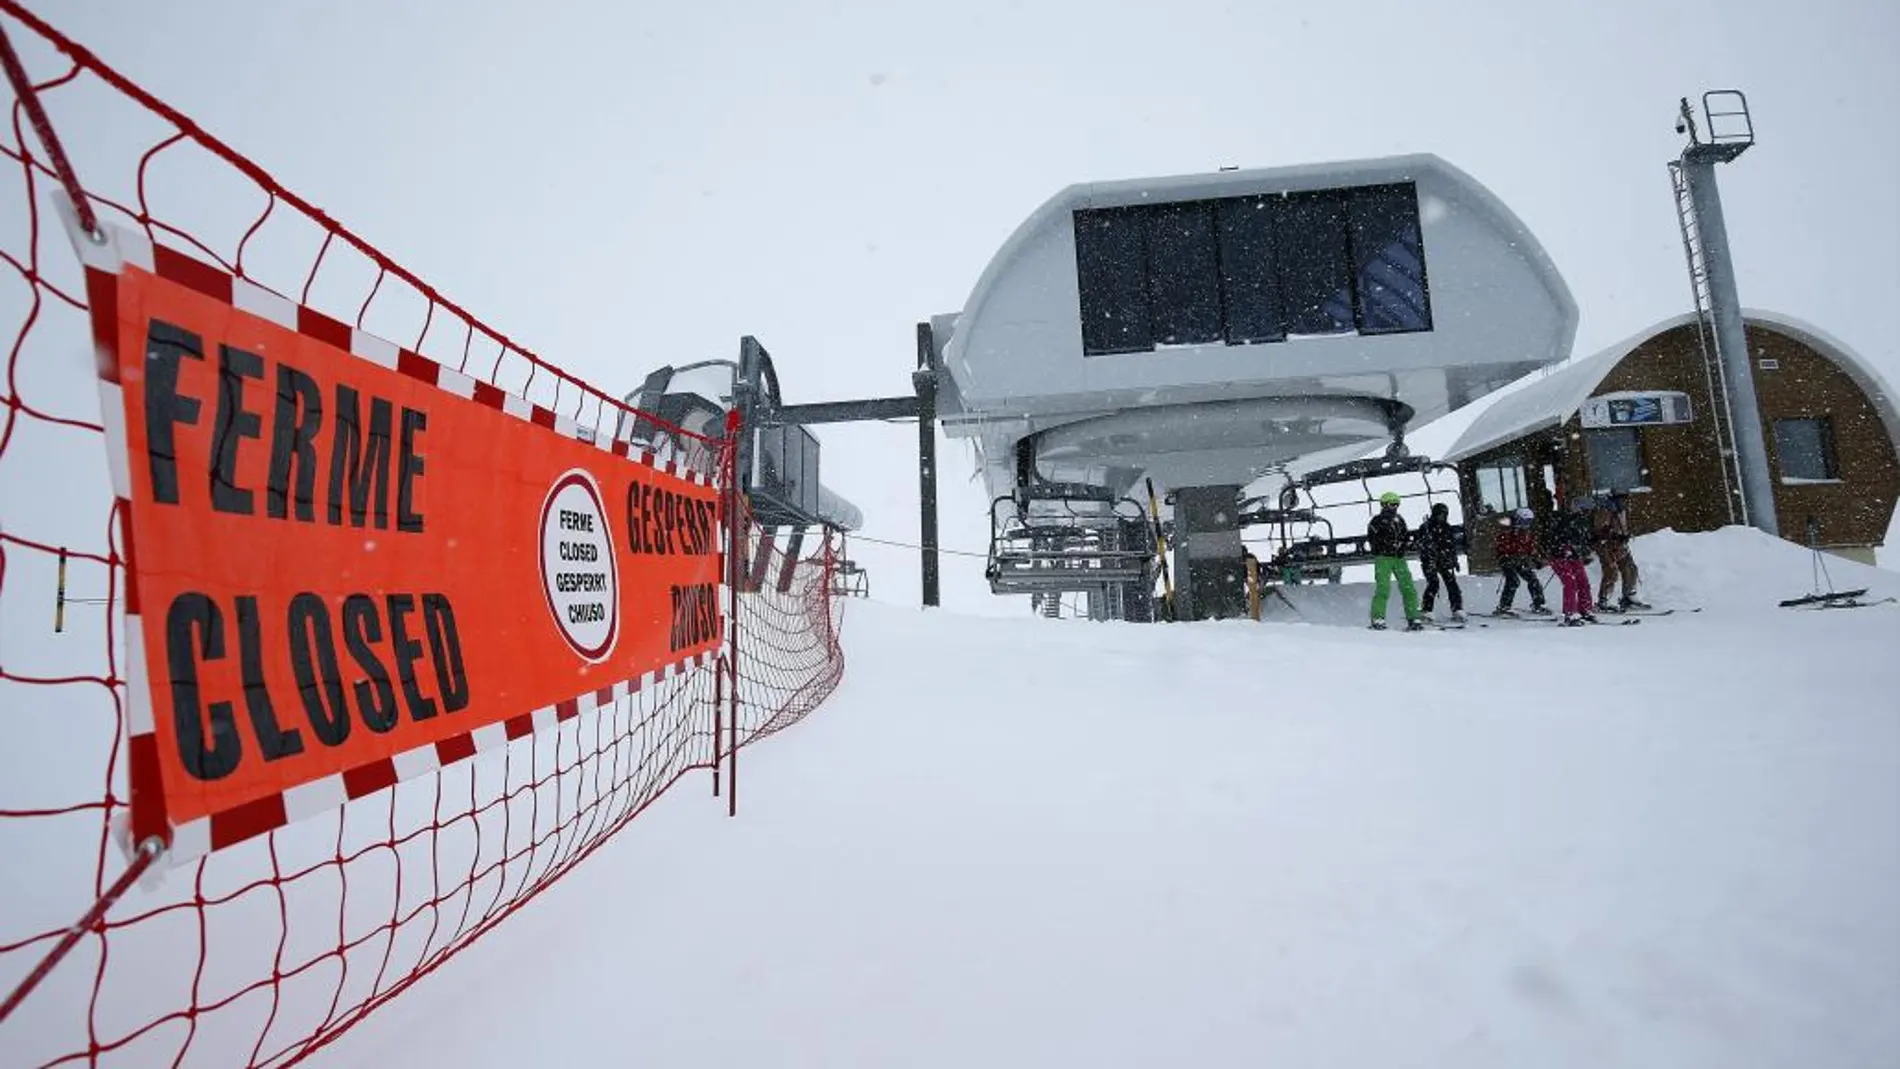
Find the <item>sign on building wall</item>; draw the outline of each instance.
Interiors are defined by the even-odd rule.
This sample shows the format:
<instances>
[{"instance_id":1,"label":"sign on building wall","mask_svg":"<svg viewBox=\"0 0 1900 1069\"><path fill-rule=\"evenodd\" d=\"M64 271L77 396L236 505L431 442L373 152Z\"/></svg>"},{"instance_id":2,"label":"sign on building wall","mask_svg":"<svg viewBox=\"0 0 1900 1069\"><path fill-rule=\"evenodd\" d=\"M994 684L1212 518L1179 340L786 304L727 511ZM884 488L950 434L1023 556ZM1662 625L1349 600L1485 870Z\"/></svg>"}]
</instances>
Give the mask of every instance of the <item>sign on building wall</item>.
<instances>
[{"instance_id":1,"label":"sign on building wall","mask_svg":"<svg viewBox=\"0 0 1900 1069\"><path fill-rule=\"evenodd\" d=\"M1658 391L1654 392L1617 392L1590 398L1581 406L1580 421L1584 428L1611 428L1629 426L1673 425L1693 422L1693 410L1689 396L1679 391Z\"/></svg>"}]
</instances>

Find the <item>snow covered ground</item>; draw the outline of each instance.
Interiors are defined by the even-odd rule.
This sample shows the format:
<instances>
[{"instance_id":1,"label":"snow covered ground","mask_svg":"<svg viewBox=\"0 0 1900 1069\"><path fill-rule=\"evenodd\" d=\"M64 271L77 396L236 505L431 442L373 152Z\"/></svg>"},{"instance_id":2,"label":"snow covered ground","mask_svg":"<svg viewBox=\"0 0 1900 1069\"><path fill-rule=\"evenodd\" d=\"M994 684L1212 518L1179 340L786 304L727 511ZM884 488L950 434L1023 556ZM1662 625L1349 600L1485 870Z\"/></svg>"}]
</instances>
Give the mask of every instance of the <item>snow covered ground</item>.
<instances>
[{"instance_id":1,"label":"snow covered ground","mask_svg":"<svg viewBox=\"0 0 1900 1069\"><path fill-rule=\"evenodd\" d=\"M1416 634L1364 630L1364 588L1300 589L1309 621L1148 626L964 617L854 602L844 624L849 662L843 690L805 723L745 755L737 821L690 780L549 893L315 1058L317 1065L992 1066L1848 1066L1896 1065L1900 1024L1900 604L1830 612L1774 608L1809 589L1808 554L1743 529L1705 536L1651 535L1635 543L1654 600L1706 609L1614 629L1521 625ZM1900 595L1900 574L1831 562L1835 584Z\"/></svg>"}]
</instances>

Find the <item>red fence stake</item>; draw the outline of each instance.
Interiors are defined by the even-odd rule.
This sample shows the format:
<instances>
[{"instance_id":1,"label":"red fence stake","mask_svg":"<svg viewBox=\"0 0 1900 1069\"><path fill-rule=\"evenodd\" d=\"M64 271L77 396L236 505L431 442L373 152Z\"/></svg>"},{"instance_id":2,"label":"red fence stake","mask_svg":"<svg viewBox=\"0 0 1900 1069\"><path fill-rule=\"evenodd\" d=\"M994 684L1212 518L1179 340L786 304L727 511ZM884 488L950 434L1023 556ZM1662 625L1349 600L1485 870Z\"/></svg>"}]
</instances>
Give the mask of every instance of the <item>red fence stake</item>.
<instances>
[{"instance_id":1,"label":"red fence stake","mask_svg":"<svg viewBox=\"0 0 1900 1069\"><path fill-rule=\"evenodd\" d=\"M728 659L723 653L715 660L715 674L713 707L712 756L711 761L712 793L715 798L721 796L721 767L723 756L724 707Z\"/></svg>"},{"instance_id":2,"label":"red fence stake","mask_svg":"<svg viewBox=\"0 0 1900 1069\"><path fill-rule=\"evenodd\" d=\"M97 235L101 233L98 219L57 136L4 28L0 26L0 61L20 103L27 113L29 120L73 206L80 223L89 234Z\"/></svg>"},{"instance_id":3,"label":"red fence stake","mask_svg":"<svg viewBox=\"0 0 1900 1069\"><path fill-rule=\"evenodd\" d=\"M85 934L97 927L111 908L160 856L162 845L158 840L149 839L142 843L132 863L81 918L71 926L45 957L21 982L0 1006L0 1024L4 1022L14 1011L66 956Z\"/></svg>"},{"instance_id":4,"label":"red fence stake","mask_svg":"<svg viewBox=\"0 0 1900 1069\"><path fill-rule=\"evenodd\" d=\"M738 681L740 628L739 621L740 562L750 524L749 509L739 489L737 474L737 447L744 429L742 415L736 408L726 414L726 487L729 515L727 560L730 573L728 589L728 667L731 679L729 691L730 708L727 784L728 816L736 816L736 797L737 757L740 746Z\"/></svg>"}]
</instances>

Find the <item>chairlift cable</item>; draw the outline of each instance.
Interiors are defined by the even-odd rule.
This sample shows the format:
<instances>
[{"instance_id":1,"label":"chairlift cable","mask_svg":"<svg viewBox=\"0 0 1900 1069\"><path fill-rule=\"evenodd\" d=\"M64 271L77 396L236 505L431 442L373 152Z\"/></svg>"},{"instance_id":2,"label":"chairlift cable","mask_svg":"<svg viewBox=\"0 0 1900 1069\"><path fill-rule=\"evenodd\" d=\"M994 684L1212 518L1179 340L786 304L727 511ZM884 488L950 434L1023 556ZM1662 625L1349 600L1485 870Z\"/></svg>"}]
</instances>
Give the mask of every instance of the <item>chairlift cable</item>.
<instances>
[{"instance_id":1,"label":"chairlift cable","mask_svg":"<svg viewBox=\"0 0 1900 1069\"><path fill-rule=\"evenodd\" d=\"M883 539L851 531L847 537L851 540L867 542L890 547L922 550L921 544L895 540ZM986 559L988 554L938 546L936 552L946 555Z\"/></svg>"}]
</instances>

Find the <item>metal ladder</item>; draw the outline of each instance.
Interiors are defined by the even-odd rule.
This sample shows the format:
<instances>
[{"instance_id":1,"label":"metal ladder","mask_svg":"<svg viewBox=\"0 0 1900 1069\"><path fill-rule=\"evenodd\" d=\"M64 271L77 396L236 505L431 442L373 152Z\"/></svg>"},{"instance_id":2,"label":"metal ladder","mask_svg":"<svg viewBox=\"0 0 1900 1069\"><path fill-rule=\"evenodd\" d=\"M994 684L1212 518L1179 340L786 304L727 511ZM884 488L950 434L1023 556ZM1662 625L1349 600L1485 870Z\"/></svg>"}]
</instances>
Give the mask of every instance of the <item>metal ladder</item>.
<instances>
[{"instance_id":1,"label":"metal ladder","mask_svg":"<svg viewBox=\"0 0 1900 1069\"><path fill-rule=\"evenodd\" d=\"M1742 479L1730 418L1726 377L1717 336L1713 325L1707 268L1697 216L1681 160L1669 161L1668 166L1693 294L1696 332L1710 401L1709 409L1719 454L1729 525L1741 522L1742 511L1738 497Z\"/></svg>"}]
</instances>

